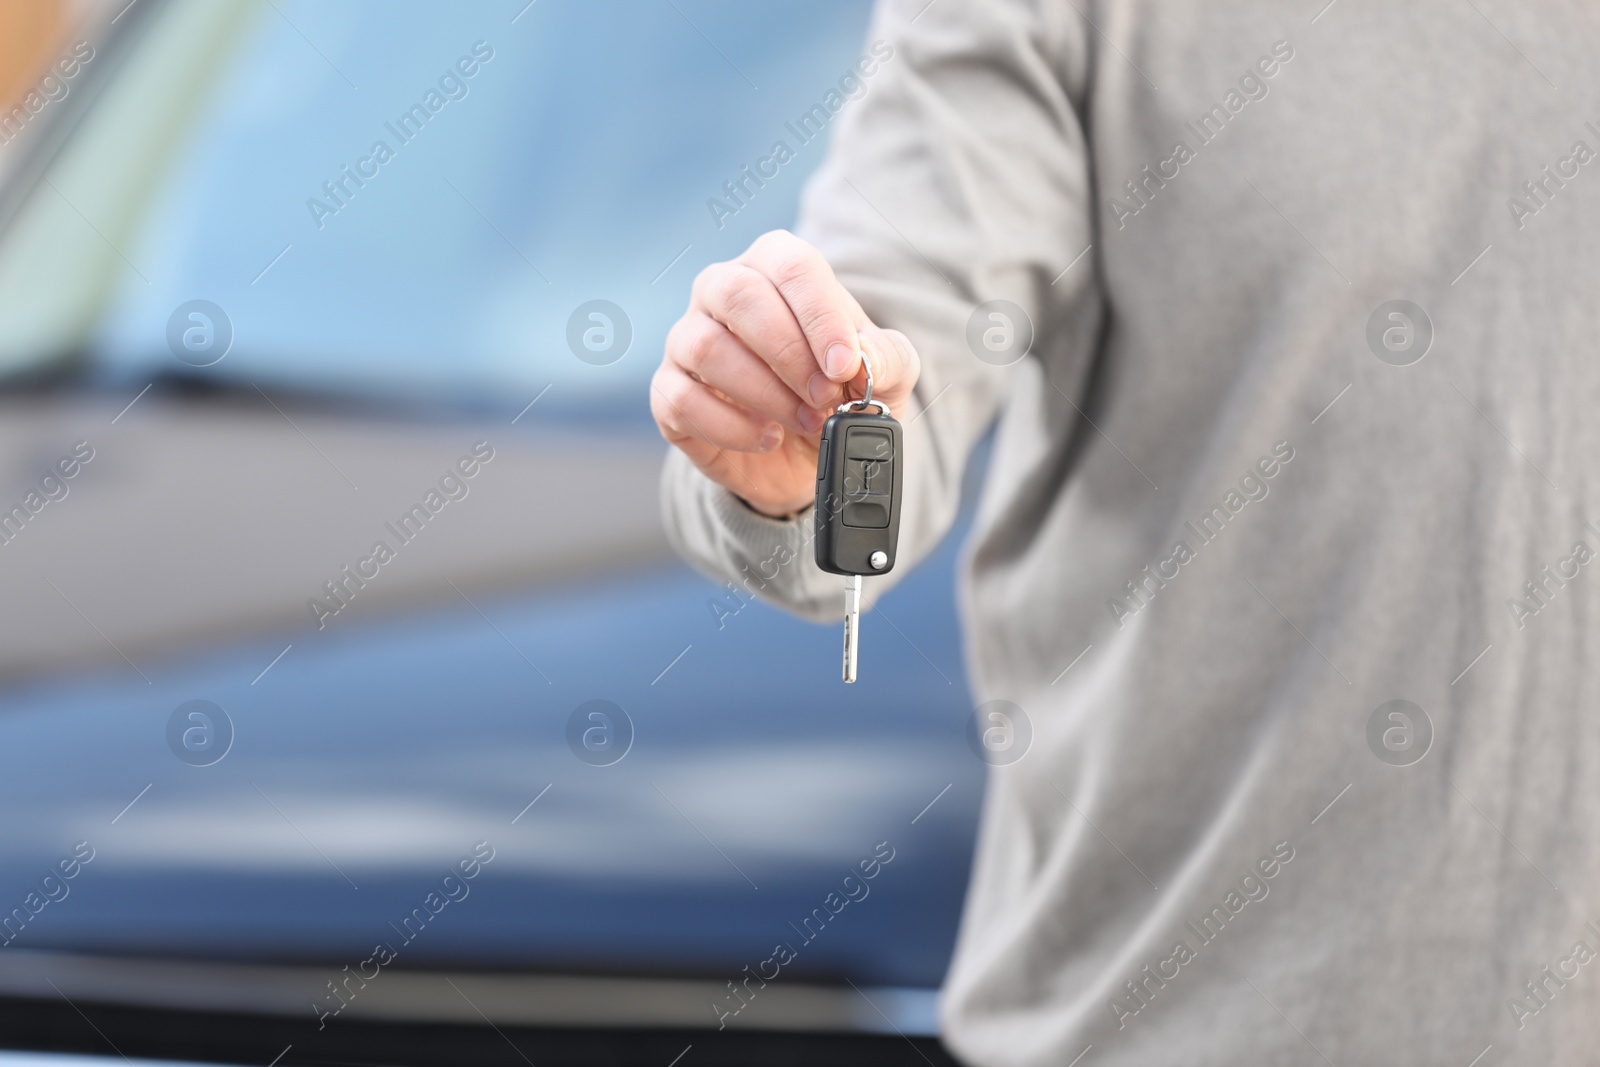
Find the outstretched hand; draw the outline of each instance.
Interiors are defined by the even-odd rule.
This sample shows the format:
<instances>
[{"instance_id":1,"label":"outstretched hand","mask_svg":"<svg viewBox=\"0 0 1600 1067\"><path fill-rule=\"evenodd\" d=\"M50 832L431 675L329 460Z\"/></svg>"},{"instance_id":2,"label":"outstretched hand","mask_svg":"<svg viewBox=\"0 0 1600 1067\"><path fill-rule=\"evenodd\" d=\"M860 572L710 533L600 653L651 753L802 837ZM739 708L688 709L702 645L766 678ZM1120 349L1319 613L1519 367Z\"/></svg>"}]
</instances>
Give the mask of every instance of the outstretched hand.
<instances>
[{"instance_id":1,"label":"outstretched hand","mask_svg":"<svg viewBox=\"0 0 1600 1067\"><path fill-rule=\"evenodd\" d=\"M804 508L814 497L818 440L822 424L841 402L865 393L864 350L871 362L875 397L902 413L920 371L919 357L904 334L874 326L817 249L785 230L762 235L736 260L710 265L695 279L689 309L671 330L651 388L651 409L662 435L709 477L767 516L784 516Z\"/></svg>"}]
</instances>

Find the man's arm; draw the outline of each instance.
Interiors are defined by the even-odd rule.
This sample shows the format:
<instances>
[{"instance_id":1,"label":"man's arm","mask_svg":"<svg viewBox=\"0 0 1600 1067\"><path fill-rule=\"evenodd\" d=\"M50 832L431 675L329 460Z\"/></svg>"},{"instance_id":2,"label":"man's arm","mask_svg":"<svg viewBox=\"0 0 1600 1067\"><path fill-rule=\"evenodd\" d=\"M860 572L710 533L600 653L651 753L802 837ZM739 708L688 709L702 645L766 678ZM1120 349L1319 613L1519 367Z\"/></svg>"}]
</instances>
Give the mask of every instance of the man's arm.
<instances>
[{"instance_id":1,"label":"man's arm","mask_svg":"<svg viewBox=\"0 0 1600 1067\"><path fill-rule=\"evenodd\" d=\"M652 391L653 409L673 449L661 485L666 526L678 551L704 571L813 619L837 619L843 608L840 580L814 566L811 542L817 432L848 384L856 397L864 380L856 352L865 348L873 362L876 396L885 397L905 427L901 532L896 572L864 581L868 602L933 550L955 517L965 462L1011 387L1042 389L1035 358L1005 366L1015 353L983 346L983 330L1002 343L1005 326L982 314L974 348L967 328L980 302L1004 298L1021 308L1035 332L1034 358L1051 344L1072 344L1079 367L1090 349L1085 323L1098 322L1092 260L1061 273L1090 243L1090 188L1084 140L1072 87L1084 78L1084 28L1071 7L1006 0L954 3L915 1L885 5L875 19L864 97L846 105L836 120L830 156L807 190L799 237L770 233L732 264L715 264L698 278L690 310L674 329ZM1016 337L1029 323L1011 322Z\"/></svg>"}]
</instances>

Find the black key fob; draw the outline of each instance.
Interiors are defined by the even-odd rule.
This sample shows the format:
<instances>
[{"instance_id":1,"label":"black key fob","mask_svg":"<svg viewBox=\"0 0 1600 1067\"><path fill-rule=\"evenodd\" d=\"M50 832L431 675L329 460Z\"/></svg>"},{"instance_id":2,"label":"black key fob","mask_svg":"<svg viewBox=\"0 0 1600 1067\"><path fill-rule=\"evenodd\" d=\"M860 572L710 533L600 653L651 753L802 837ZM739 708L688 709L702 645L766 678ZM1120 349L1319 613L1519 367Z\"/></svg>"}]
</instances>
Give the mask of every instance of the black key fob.
<instances>
[{"instance_id":1,"label":"black key fob","mask_svg":"<svg viewBox=\"0 0 1600 1067\"><path fill-rule=\"evenodd\" d=\"M869 399L845 405L826 421L821 433L815 506L815 560L823 571L850 576L888 573L895 566L902 488L902 427L881 403Z\"/></svg>"}]
</instances>

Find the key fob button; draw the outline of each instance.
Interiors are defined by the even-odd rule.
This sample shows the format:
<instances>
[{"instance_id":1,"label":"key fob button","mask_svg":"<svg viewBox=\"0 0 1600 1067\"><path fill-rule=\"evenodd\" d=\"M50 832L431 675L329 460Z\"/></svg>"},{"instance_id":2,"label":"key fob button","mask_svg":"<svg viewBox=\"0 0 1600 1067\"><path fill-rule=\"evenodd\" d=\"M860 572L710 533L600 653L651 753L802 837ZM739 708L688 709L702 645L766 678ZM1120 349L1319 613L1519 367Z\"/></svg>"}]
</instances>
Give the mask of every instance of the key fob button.
<instances>
[{"instance_id":1,"label":"key fob button","mask_svg":"<svg viewBox=\"0 0 1600 1067\"><path fill-rule=\"evenodd\" d=\"M869 499L863 501L847 503L843 510L843 522L846 526L858 528L886 528L889 524L889 511L886 497L884 503Z\"/></svg>"},{"instance_id":2,"label":"key fob button","mask_svg":"<svg viewBox=\"0 0 1600 1067\"><path fill-rule=\"evenodd\" d=\"M845 455L848 460L870 461L888 461L894 459L893 436L887 429L876 427L858 427L847 427L845 449Z\"/></svg>"}]
</instances>

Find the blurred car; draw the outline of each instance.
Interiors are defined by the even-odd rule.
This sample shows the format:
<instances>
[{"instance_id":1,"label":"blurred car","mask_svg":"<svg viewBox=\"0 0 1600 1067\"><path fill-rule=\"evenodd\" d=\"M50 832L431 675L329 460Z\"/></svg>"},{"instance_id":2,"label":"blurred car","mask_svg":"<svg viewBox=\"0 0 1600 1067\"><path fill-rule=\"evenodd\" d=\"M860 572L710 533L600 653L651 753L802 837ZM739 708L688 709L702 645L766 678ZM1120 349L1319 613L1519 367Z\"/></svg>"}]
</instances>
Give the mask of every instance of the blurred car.
<instances>
[{"instance_id":1,"label":"blurred car","mask_svg":"<svg viewBox=\"0 0 1600 1067\"><path fill-rule=\"evenodd\" d=\"M697 270L790 220L834 114L873 88L865 2L519 1L479 5L141 0L107 7L60 48L73 61L0 147L0 593L10 610L0 649L0 1043L15 1048L255 1062L522 1063L948 1062L930 1035L966 883L985 767L968 746L970 709L953 600L957 534L865 619L860 683L839 682L839 629L798 622L675 561L659 526L655 480L665 449L648 419L649 372Z\"/></svg>"}]
</instances>

